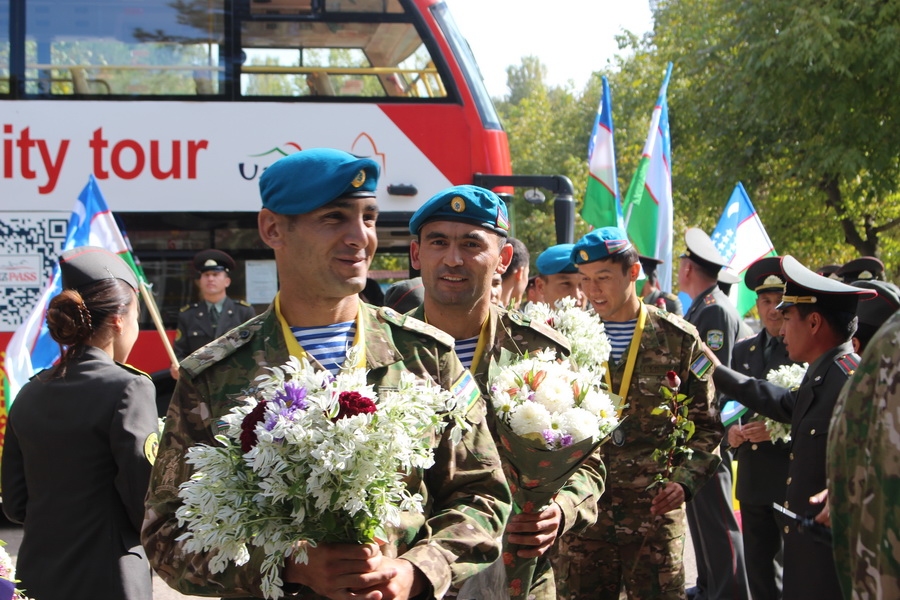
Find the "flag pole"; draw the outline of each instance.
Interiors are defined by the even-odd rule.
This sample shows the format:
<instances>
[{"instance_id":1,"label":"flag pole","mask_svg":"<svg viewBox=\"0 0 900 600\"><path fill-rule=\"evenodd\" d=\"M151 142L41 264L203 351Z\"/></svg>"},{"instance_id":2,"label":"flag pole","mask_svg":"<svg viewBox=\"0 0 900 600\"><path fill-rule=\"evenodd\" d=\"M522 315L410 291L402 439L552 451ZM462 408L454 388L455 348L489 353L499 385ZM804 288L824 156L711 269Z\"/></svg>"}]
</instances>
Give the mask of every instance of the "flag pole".
<instances>
[{"instance_id":1,"label":"flag pole","mask_svg":"<svg viewBox=\"0 0 900 600\"><path fill-rule=\"evenodd\" d=\"M161 340L173 367L178 368L179 362L175 354L171 344L167 336L159 311L152 293L145 281L141 278L140 287L148 310L160 336Z\"/></svg>"}]
</instances>

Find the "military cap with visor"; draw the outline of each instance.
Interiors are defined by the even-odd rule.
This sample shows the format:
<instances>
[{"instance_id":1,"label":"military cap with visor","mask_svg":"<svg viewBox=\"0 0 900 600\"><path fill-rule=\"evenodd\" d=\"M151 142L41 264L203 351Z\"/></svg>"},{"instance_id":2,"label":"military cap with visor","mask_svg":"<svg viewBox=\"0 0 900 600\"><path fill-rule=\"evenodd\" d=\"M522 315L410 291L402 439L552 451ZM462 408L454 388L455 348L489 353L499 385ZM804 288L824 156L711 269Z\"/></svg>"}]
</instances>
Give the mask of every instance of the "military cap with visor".
<instances>
[{"instance_id":1,"label":"military cap with visor","mask_svg":"<svg viewBox=\"0 0 900 600\"><path fill-rule=\"evenodd\" d=\"M766 292L774 292L783 293L785 288L785 282L781 264L782 257L772 256L759 259L750 265L745 274L744 280L746 287L758 294Z\"/></svg>"},{"instance_id":2,"label":"military cap with visor","mask_svg":"<svg viewBox=\"0 0 900 600\"><path fill-rule=\"evenodd\" d=\"M787 255L782 258L782 272L785 278L785 289L782 301L777 308L783 310L788 307L803 304L809 305L831 311L848 313L856 315L859 300L876 295L874 291L851 286L829 278L823 277L808 269L791 256Z\"/></svg>"},{"instance_id":3,"label":"military cap with visor","mask_svg":"<svg viewBox=\"0 0 900 600\"><path fill-rule=\"evenodd\" d=\"M197 272L202 273L209 271L220 271L229 272L235 268L235 262L233 258L223 251L214 249L209 249L200 252L195 255L193 259L193 264L194 268Z\"/></svg>"},{"instance_id":4,"label":"military cap with visor","mask_svg":"<svg viewBox=\"0 0 900 600\"><path fill-rule=\"evenodd\" d=\"M836 274L838 270L840 270L842 265L832 264L827 264L829 265L824 265L816 269L816 273L822 276L827 277L834 279L841 280L841 278Z\"/></svg>"},{"instance_id":5,"label":"military cap with visor","mask_svg":"<svg viewBox=\"0 0 900 600\"><path fill-rule=\"evenodd\" d=\"M882 280L885 268L883 263L880 259L869 256L865 256L849 261L839 268L835 273L845 283L849 284L859 280Z\"/></svg>"},{"instance_id":6,"label":"military cap with visor","mask_svg":"<svg viewBox=\"0 0 900 600\"><path fill-rule=\"evenodd\" d=\"M535 266L540 274L545 276L563 273L577 273L578 271L572 260L572 251L575 244L559 244L550 247L540 254L536 260Z\"/></svg>"},{"instance_id":7,"label":"military cap with visor","mask_svg":"<svg viewBox=\"0 0 900 600\"><path fill-rule=\"evenodd\" d=\"M722 256L709 236L702 230L698 228L689 228L685 233L684 237L686 246L685 252L679 257L689 259L701 268L701 270L713 277L717 277L719 271L727 265L727 261Z\"/></svg>"},{"instance_id":8,"label":"military cap with visor","mask_svg":"<svg viewBox=\"0 0 900 600\"><path fill-rule=\"evenodd\" d=\"M298 152L279 159L265 170L259 180L259 185L263 208L285 215L306 214L342 197L374 197L380 170L378 163L370 158L360 158L343 151L327 148L316 148Z\"/></svg>"},{"instance_id":9,"label":"military cap with visor","mask_svg":"<svg viewBox=\"0 0 900 600\"><path fill-rule=\"evenodd\" d=\"M487 229L504 237L508 237L509 227L509 219L506 205L500 197L490 190L472 185L460 185L448 188L439 192L431 198L414 213L409 223L409 231L414 235L418 235L423 225L429 221L451 221L468 223Z\"/></svg>"},{"instance_id":10,"label":"military cap with visor","mask_svg":"<svg viewBox=\"0 0 900 600\"><path fill-rule=\"evenodd\" d=\"M618 227L602 227L594 230L585 235L574 245L571 257L573 263L577 265L610 258L610 257L625 252L633 247L624 230Z\"/></svg>"},{"instance_id":11,"label":"military cap with visor","mask_svg":"<svg viewBox=\"0 0 900 600\"><path fill-rule=\"evenodd\" d=\"M109 279L117 279L124 282L137 292L138 284L135 274L131 267L117 255L103 248L98 247L85 246L73 248L62 253L59 263L63 288L81 290L92 284Z\"/></svg>"}]
</instances>

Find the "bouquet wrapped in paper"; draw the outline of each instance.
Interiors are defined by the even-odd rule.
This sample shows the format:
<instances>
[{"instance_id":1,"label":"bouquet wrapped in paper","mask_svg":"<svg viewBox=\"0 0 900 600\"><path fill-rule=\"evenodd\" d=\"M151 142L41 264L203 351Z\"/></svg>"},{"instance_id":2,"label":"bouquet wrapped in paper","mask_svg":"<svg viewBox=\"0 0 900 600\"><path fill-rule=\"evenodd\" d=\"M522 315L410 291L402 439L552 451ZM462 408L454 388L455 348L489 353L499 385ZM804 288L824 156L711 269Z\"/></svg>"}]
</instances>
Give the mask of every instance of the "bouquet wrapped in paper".
<instances>
[{"instance_id":1,"label":"bouquet wrapped in paper","mask_svg":"<svg viewBox=\"0 0 900 600\"><path fill-rule=\"evenodd\" d=\"M808 367L808 363L800 364L783 365L777 369L770 370L766 376L767 381L781 387L793 390L798 388L804 377ZM791 424L779 422L767 417L762 417L772 442L776 441L789 442L791 439Z\"/></svg>"},{"instance_id":2,"label":"bouquet wrapped in paper","mask_svg":"<svg viewBox=\"0 0 900 600\"><path fill-rule=\"evenodd\" d=\"M387 528L399 525L401 511L423 511L421 495L410 493L404 483L404 474L416 469L428 469L435 462L431 442L451 420L457 424L452 433L458 443L465 428L464 409L453 394L405 373L398 387L378 395L366 381L365 369L346 370L336 376L312 368L308 361L293 358L286 364L257 379L254 391L224 417L218 445L189 448L187 460L196 470L191 479L182 484L179 494L183 502L176 515L188 531L180 537L189 553L217 550L210 566L214 573L224 570L228 564L245 565L253 548L263 547L262 590L268 599L282 596L281 569L286 559L305 562L307 545L331 542L369 542L386 539Z\"/></svg>"},{"instance_id":3,"label":"bouquet wrapped in paper","mask_svg":"<svg viewBox=\"0 0 900 600\"><path fill-rule=\"evenodd\" d=\"M498 449L501 455L517 512L538 512L548 505L573 474L618 425L617 400L605 391L597 374L590 371L576 372L568 360L560 360L553 351L546 350L530 356L518 357L504 350L498 362L492 362L489 374L489 387L499 440ZM504 549L503 558L506 565L510 597L524 597L530 589L537 559L518 558L516 548Z\"/></svg>"}]
</instances>

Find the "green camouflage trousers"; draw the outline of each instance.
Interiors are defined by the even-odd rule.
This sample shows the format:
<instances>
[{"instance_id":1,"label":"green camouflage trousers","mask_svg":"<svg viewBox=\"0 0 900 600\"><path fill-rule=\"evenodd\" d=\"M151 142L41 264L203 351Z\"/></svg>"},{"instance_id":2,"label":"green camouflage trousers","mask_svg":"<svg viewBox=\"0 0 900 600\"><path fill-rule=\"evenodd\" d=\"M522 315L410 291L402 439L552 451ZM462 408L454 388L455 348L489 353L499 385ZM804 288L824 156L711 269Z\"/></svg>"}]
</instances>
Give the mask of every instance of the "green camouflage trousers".
<instances>
[{"instance_id":1,"label":"green camouflage trousers","mask_svg":"<svg viewBox=\"0 0 900 600\"><path fill-rule=\"evenodd\" d=\"M578 535L565 535L560 541L558 551L553 558L559 600L618 600L623 586L630 600L684 599L685 578L683 564L683 554L685 538L685 515L683 507L656 518L650 515L651 494L641 490L625 490L612 488L600 499L598 523Z\"/></svg>"}]
</instances>

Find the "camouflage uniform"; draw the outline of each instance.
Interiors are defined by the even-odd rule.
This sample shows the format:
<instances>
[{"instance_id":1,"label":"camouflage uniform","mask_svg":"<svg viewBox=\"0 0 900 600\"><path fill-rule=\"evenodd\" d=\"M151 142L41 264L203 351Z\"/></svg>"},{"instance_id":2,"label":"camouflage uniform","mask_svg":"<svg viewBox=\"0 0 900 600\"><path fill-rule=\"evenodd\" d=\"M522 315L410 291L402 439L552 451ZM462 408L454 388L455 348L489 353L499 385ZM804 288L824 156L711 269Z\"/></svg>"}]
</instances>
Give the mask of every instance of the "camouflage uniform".
<instances>
[{"instance_id":1,"label":"camouflage uniform","mask_svg":"<svg viewBox=\"0 0 900 600\"><path fill-rule=\"evenodd\" d=\"M491 304L488 328L491 337L486 341L483 354L479 357L474 375L481 390L488 398L488 372L491 359L499 360L502 349L521 355L546 348L556 350L559 355L568 355L570 351L568 341L560 334L546 324L534 322L518 311L509 311ZM604 489L605 469L599 456L595 454L580 467L560 491L555 499L562 512L562 520L559 531L559 535L571 530L580 531L597 521L597 501ZM555 600L557 596L554 576L548 557L552 549L538 560L533 582L528 597L537 600ZM424 321L424 307L419 307L412 315ZM494 413L489 409L488 423L493 423Z\"/></svg>"},{"instance_id":2,"label":"camouflage uniform","mask_svg":"<svg viewBox=\"0 0 900 600\"><path fill-rule=\"evenodd\" d=\"M669 416L650 414L663 401L659 390L665 381L667 370L675 371L682 380L681 392L690 397L689 419L695 423L696 433L686 444L694 452L676 467L670 479L683 485L688 499L710 478L720 461L714 452L722 436L722 428L713 405L714 390L709 379L709 370L701 368L709 360L703 355L696 329L678 316L647 305L647 317L621 423L612 440L601 446L599 452L607 470L606 491L599 501L599 517L596 524L577 536L567 535L562 538L554 566L561 598L576 600L618 599L620 588L624 584L630 599L684 598L683 552L685 535L685 515L683 506L657 518L651 515L650 506L657 489L647 489L661 470L659 460L651 457L653 452L671 433ZM613 391L618 393L626 363L610 364Z\"/></svg>"},{"instance_id":3,"label":"camouflage uniform","mask_svg":"<svg viewBox=\"0 0 900 600\"><path fill-rule=\"evenodd\" d=\"M180 503L177 486L192 475L184 459L187 448L199 444L213 444L217 421L266 367L284 364L289 356L279 319L271 306L266 312L235 329L185 360L169 410L165 430L150 482L142 539L152 566L169 585L188 595L261 596L259 566L264 553L260 548L251 553L251 560L243 567L230 566L222 573L210 573L208 555L185 555L177 537L183 533L174 515ZM494 443L487 428L484 403L478 394L467 418L472 426L458 445L451 444L449 428L437 442L434 468L408 476L407 486L424 497L425 514L404 513L401 527L392 533L390 542L382 551L389 556L403 555L428 577L434 598L440 598L450 586L472 575L499 557L499 545L496 540L507 521L511 500ZM396 385L403 371L410 371L450 389L468 374L451 350L453 339L434 328L385 308L379 309L360 303L365 331L367 380L377 388ZM303 587L302 598L320 598Z\"/></svg>"},{"instance_id":4,"label":"camouflage uniform","mask_svg":"<svg viewBox=\"0 0 900 600\"><path fill-rule=\"evenodd\" d=\"M838 398L830 426L827 455L827 471L835 560L838 578L845 598L900 598L900 559L897 552L897 534L900 524L897 499L900 494L900 446L897 417L900 407L900 314L895 314L879 331L869 343L858 368Z\"/></svg>"}]
</instances>

